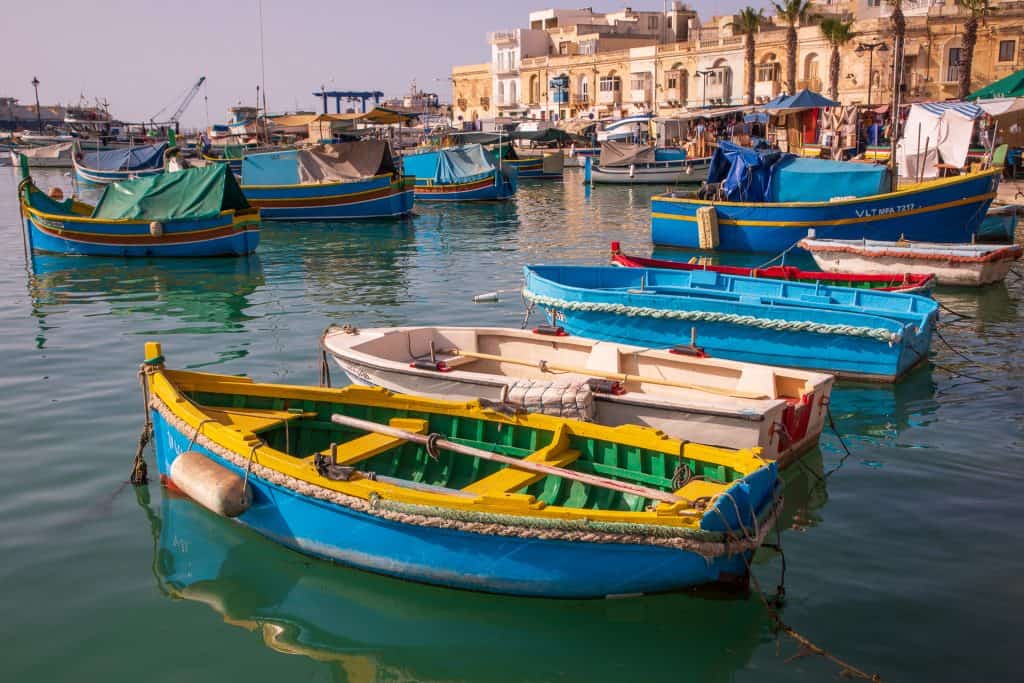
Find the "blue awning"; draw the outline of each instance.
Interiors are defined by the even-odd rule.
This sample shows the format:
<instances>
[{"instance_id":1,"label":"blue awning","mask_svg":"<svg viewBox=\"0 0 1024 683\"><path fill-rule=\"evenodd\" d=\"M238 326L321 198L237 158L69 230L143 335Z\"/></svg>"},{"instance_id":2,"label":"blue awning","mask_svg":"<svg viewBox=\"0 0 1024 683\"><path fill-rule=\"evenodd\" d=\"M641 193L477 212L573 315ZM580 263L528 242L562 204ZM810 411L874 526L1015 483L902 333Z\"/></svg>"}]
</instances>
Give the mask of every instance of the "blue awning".
<instances>
[{"instance_id":1,"label":"blue awning","mask_svg":"<svg viewBox=\"0 0 1024 683\"><path fill-rule=\"evenodd\" d=\"M840 103L830 99L818 93L805 89L792 95L786 96L780 96L763 106L765 110L784 110L835 107L841 106Z\"/></svg>"}]
</instances>

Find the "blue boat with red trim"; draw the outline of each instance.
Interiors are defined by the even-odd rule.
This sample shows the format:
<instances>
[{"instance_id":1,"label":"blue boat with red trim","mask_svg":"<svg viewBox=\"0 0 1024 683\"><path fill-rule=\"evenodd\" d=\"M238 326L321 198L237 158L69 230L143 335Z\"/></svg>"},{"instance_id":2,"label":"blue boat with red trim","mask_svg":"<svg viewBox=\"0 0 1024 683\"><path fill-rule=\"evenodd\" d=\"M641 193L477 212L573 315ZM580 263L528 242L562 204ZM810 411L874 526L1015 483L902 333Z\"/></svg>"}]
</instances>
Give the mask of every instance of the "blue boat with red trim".
<instances>
[{"instance_id":1,"label":"blue boat with red trim","mask_svg":"<svg viewBox=\"0 0 1024 683\"><path fill-rule=\"evenodd\" d=\"M657 349L692 348L694 338L697 347L712 356L747 362L819 370L845 377L893 382L927 357L938 308L936 301L915 295L728 275L708 270L683 271L648 268L565 266L526 266L523 297L572 335Z\"/></svg>"},{"instance_id":2,"label":"blue boat with red trim","mask_svg":"<svg viewBox=\"0 0 1024 683\"><path fill-rule=\"evenodd\" d=\"M264 220L332 220L402 216L411 213L414 200L413 179L403 176L395 166L389 144L385 141L353 141L319 145L308 149L279 151L246 155L242 163L242 189L250 203L261 208Z\"/></svg>"},{"instance_id":3,"label":"blue boat with red trim","mask_svg":"<svg viewBox=\"0 0 1024 683\"><path fill-rule=\"evenodd\" d=\"M101 256L175 256L180 257L242 255L252 253L259 243L260 211L249 204L226 165L189 169L107 185L96 207L73 199L64 200L59 191L47 195L27 176L19 187L21 210L29 246L35 252Z\"/></svg>"},{"instance_id":4,"label":"blue boat with red trim","mask_svg":"<svg viewBox=\"0 0 1024 683\"><path fill-rule=\"evenodd\" d=\"M789 154L758 152L723 141L717 148L709 169L707 185L698 192L674 192L652 197L652 242L661 246L778 253L792 247L812 230L818 238L927 241L969 243L978 231L998 188L1001 170L991 169L909 185L892 191L889 170L879 165L797 158Z\"/></svg>"},{"instance_id":5,"label":"blue boat with red trim","mask_svg":"<svg viewBox=\"0 0 1024 683\"><path fill-rule=\"evenodd\" d=\"M415 196L422 201L473 201L502 200L511 198L516 192L518 181L515 169L510 166L496 164L492 156L478 143L403 156L403 167L406 174L415 177Z\"/></svg>"}]
</instances>

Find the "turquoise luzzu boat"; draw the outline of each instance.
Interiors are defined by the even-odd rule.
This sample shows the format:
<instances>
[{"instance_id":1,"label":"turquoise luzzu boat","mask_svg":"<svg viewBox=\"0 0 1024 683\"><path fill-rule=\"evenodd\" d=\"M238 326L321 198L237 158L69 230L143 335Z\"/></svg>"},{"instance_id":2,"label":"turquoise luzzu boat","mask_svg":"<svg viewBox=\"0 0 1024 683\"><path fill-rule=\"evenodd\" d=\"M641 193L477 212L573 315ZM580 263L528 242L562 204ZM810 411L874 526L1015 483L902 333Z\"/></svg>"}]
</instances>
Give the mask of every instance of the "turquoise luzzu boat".
<instances>
[{"instance_id":1,"label":"turquoise luzzu boat","mask_svg":"<svg viewBox=\"0 0 1024 683\"><path fill-rule=\"evenodd\" d=\"M523 296L573 335L654 348L677 348L740 361L820 370L846 377L893 382L926 358L937 313L937 302L921 296L725 275L712 271L675 271L656 269L572 266L526 266Z\"/></svg>"},{"instance_id":2,"label":"turquoise luzzu boat","mask_svg":"<svg viewBox=\"0 0 1024 683\"><path fill-rule=\"evenodd\" d=\"M403 168L406 175L415 176L415 197L422 201L480 201L509 199L515 194L517 187L517 177L514 167L499 167L479 143L403 156Z\"/></svg>"},{"instance_id":3,"label":"turquoise luzzu boat","mask_svg":"<svg viewBox=\"0 0 1024 683\"><path fill-rule=\"evenodd\" d=\"M414 200L413 180L400 174L393 163L390 145L385 141L354 141L320 145L308 149L279 151L246 155L242 163L242 188L248 200L262 209L262 218L272 220L331 220L402 216L411 213Z\"/></svg>"},{"instance_id":4,"label":"turquoise luzzu boat","mask_svg":"<svg viewBox=\"0 0 1024 683\"><path fill-rule=\"evenodd\" d=\"M28 176L18 188L28 245L34 252L100 256L173 256L178 257L244 255L254 252L259 242L260 211L249 204L226 165L189 169L107 185L96 207L73 199L64 200L46 195Z\"/></svg>"},{"instance_id":5,"label":"turquoise luzzu boat","mask_svg":"<svg viewBox=\"0 0 1024 683\"><path fill-rule=\"evenodd\" d=\"M169 147L167 142L129 148L91 151L77 147L72 158L74 169L79 180L87 183L100 185L162 174L165 170L165 158Z\"/></svg>"},{"instance_id":6,"label":"turquoise luzzu boat","mask_svg":"<svg viewBox=\"0 0 1024 683\"><path fill-rule=\"evenodd\" d=\"M868 164L797 158L790 154L761 153L723 141L715 152L708 175L709 187L698 193L669 193L652 197L652 240L656 245L685 248L716 248L728 251L779 253L792 247L811 230L818 238L843 239L899 240L960 243L972 242L998 189L1000 170L992 169L908 185L891 192L891 181L887 167Z\"/></svg>"},{"instance_id":7,"label":"turquoise luzzu boat","mask_svg":"<svg viewBox=\"0 0 1024 683\"><path fill-rule=\"evenodd\" d=\"M542 415L504 412L485 404L412 397L364 387L327 388L258 384L246 378L165 369L160 344L148 343L144 367L144 396L161 478L215 514L227 517L285 546L313 556L414 581L487 592L544 597L586 598L670 591L700 584L746 580L752 555L774 525L781 507L777 464L761 459L759 449L729 450L674 440L655 430L630 425L614 428Z\"/></svg>"}]
</instances>

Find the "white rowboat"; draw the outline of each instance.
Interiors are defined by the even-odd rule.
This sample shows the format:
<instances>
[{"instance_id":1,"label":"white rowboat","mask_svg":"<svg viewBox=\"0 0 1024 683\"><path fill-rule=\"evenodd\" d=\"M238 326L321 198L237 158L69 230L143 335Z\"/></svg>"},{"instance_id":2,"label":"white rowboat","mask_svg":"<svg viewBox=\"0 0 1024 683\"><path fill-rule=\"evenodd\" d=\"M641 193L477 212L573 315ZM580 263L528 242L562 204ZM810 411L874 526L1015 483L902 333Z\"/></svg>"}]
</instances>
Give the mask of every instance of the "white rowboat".
<instances>
[{"instance_id":1,"label":"white rowboat","mask_svg":"<svg viewBox=\"0 0 1024 683\"><path fill-rule=\"evenodd\" d=\"M385 387L391 391L454 400L485 399L501 409L526 408L532 411L587 419L609 426L637 424L653 427L675 438L728 448L762 447L764 457L778 459L783 467L818 443L834 378L829 375L650 349L571 336L554 336L520 329L455 327L408 327L359 330L331 327L323 334L322 346L355 384Z\"/></svg>"}]
</instances>

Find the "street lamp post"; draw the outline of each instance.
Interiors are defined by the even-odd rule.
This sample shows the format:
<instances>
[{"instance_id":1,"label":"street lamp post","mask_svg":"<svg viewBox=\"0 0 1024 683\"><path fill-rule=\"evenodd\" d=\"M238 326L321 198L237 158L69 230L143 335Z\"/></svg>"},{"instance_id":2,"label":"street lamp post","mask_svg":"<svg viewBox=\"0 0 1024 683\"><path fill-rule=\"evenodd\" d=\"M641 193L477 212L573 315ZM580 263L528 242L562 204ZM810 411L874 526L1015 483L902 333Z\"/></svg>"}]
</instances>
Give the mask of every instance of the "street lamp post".
<instances>
[{"instance_id":1,"label":"street lamp post","mask_svg":"<svg viewBox=\"0 0 1024 683\"><path fill-rule=\"evenodd\" d=\"M888 52L890 47L885 43L880 41L873 43L859 43L854 52L862 55L866 50L869 54L869 66L868 81L867 104L869 107L871 104L871 97L873 81L873 55L876 49L883 54Z\"/></svg>"},{"instance_id":2,"label":"street lamp post","mask_svg":"<svg viewBox=\"0 0 1024 683\"><path fill-rule=\"evenodd\" d=\"M40 83L37 77L33 77L31 84L34 88L35 92L35 96L37 119L37 129L39 133L42 133L41 111L38 93L38 87Z\"/></svg>"},{"instance_id":3,"label":"street lamp post","mask_svg":"<svg viewBox=\"0 0 1024 683\"><path fill-rule=\"evenodd\" d=\"M695 72L695 77L702 77L703 81L702 96L702 108L706 108L706 101L707 79L713 72L712 70L699 70Z\"/></svg>"}]
</instances>

